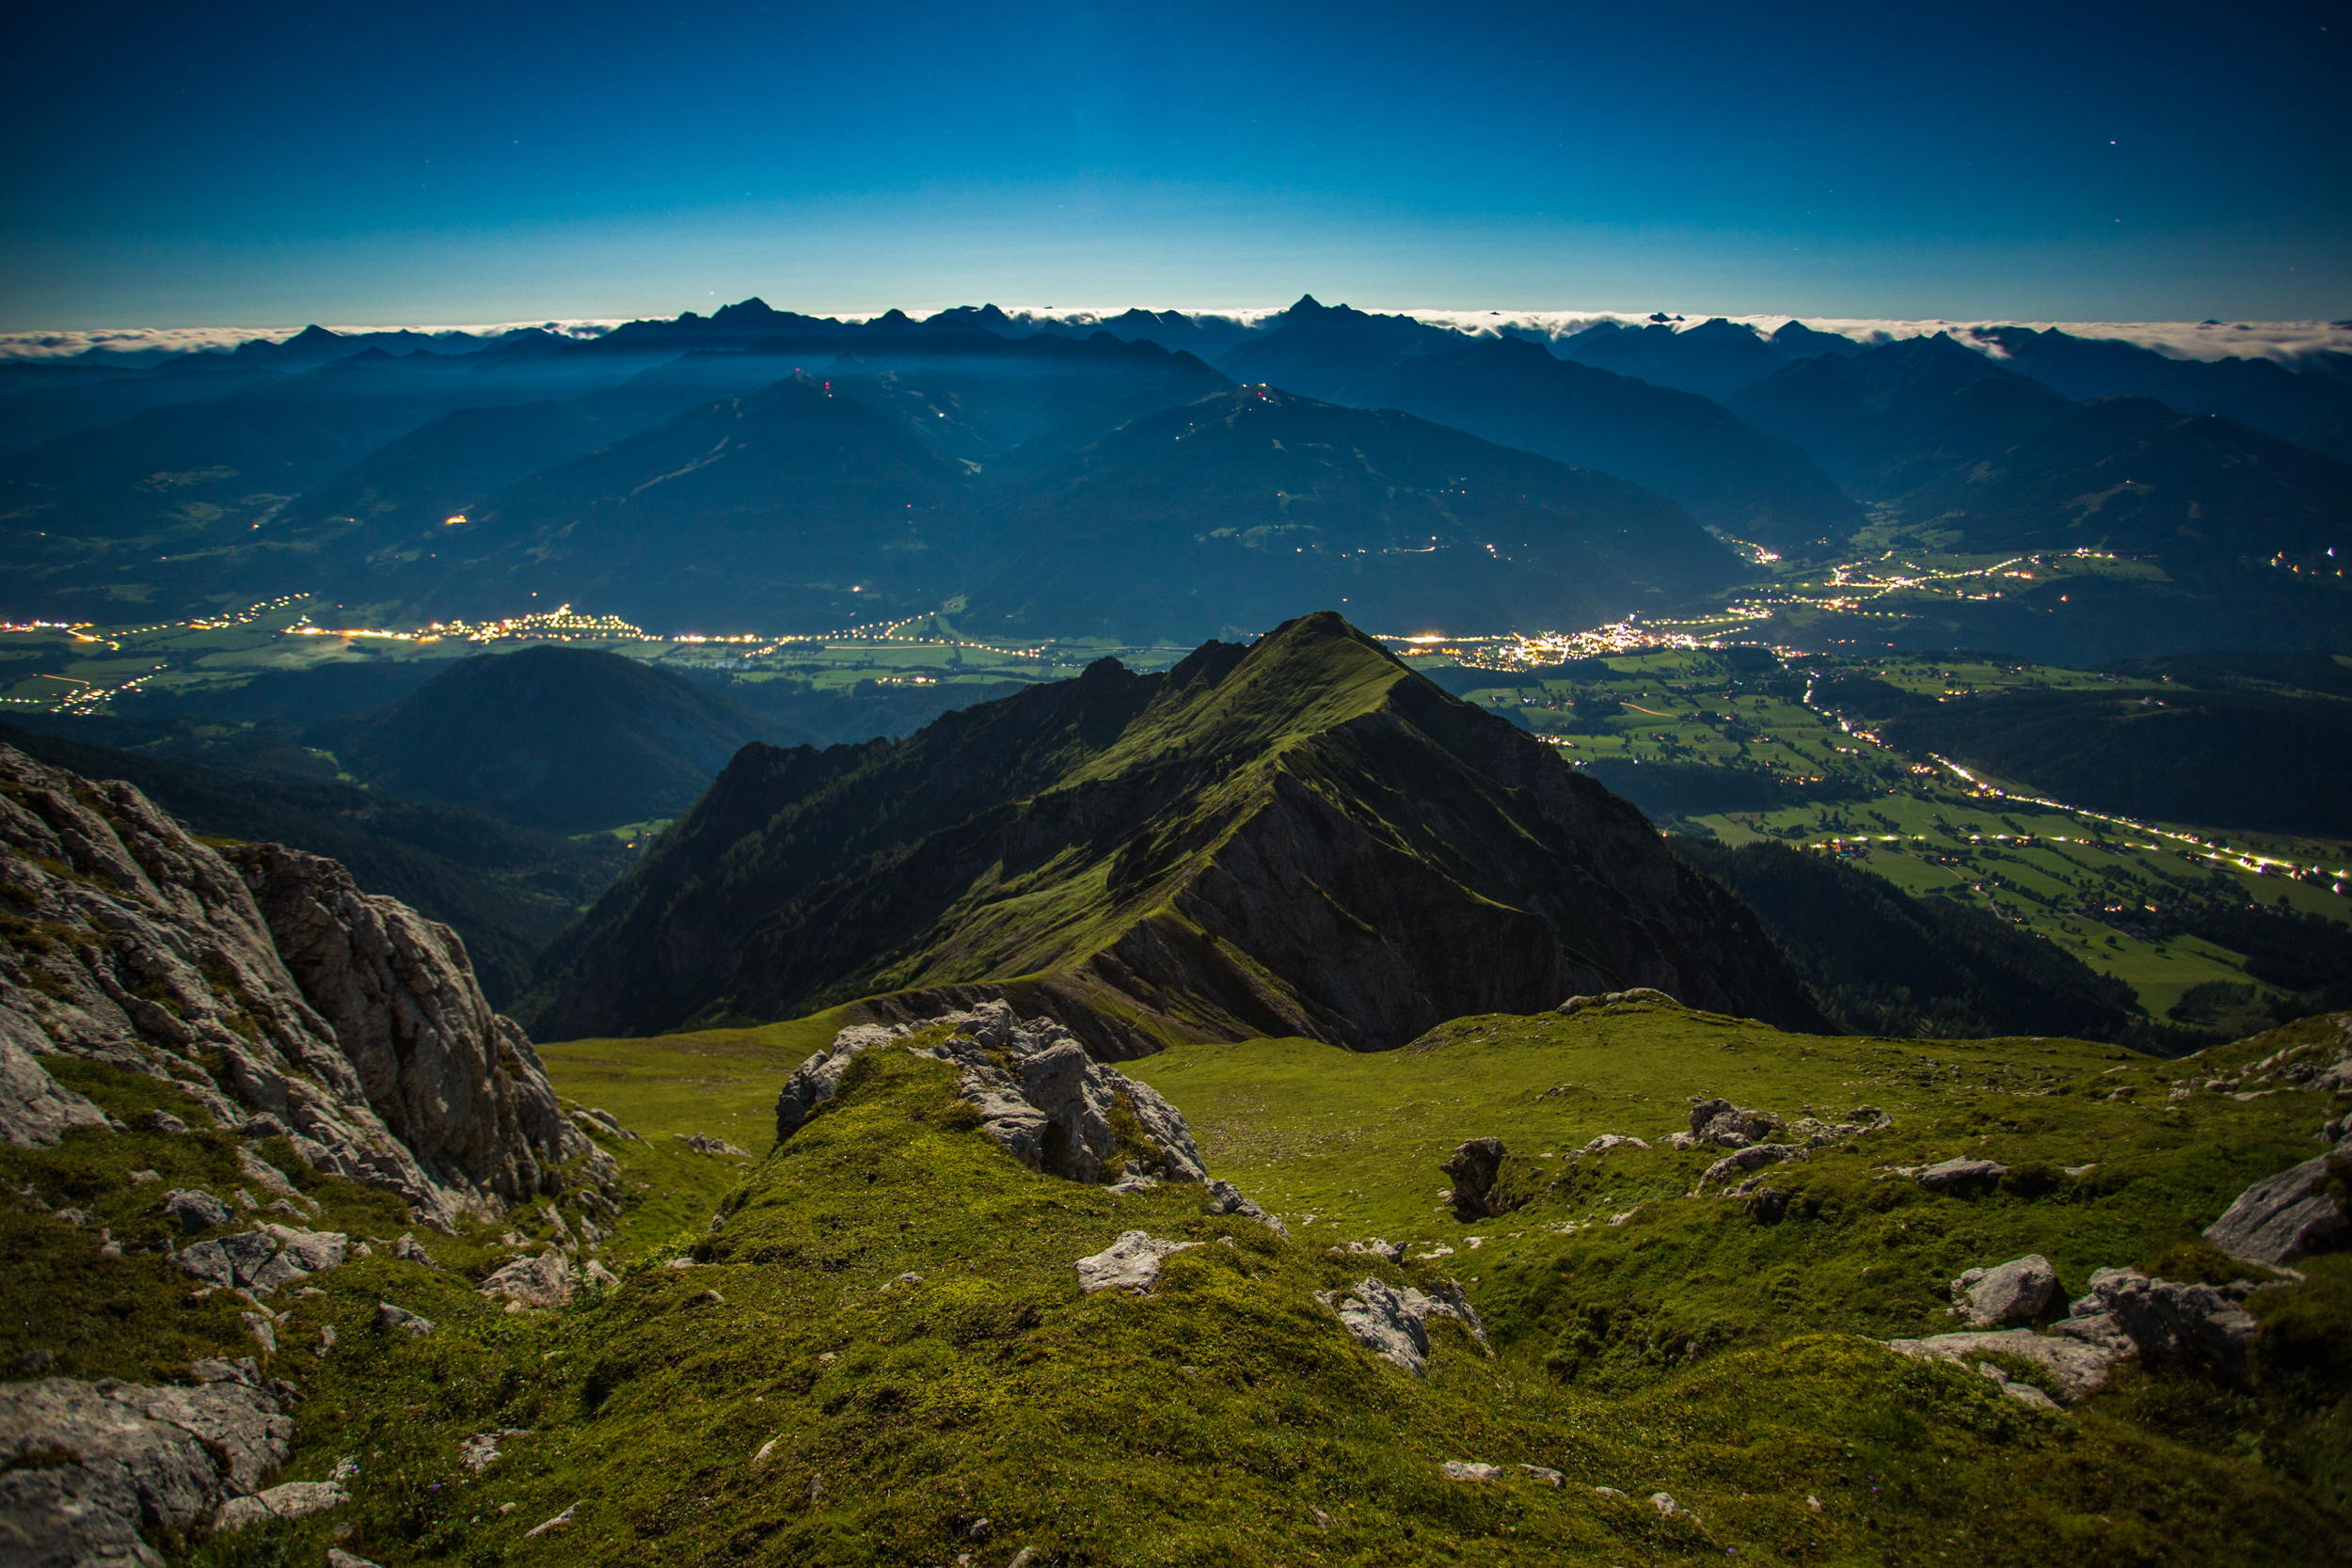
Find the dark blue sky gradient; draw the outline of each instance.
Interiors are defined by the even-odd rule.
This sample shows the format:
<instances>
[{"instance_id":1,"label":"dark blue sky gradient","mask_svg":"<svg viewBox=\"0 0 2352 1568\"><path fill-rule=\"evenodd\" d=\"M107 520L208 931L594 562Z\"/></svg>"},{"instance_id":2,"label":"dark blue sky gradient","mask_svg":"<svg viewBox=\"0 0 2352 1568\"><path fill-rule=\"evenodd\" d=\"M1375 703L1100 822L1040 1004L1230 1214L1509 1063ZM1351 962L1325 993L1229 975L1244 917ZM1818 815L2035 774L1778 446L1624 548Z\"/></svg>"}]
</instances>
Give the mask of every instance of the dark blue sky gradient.
<instances>
[{"instance_id":1,"label":"dark blue sky gradient","mask_svg":"<svg viewBox=\"0 0 2352 1568\"><path fill-rule=\"evenodd\" d=\"M472 6L48 8L16 24L0 225L0 327L482 320L667 313L758 292L775 305L834 310L993 299L1014 304L1280 304L1303 290L1358 304L2058 319L2327 318L2352 315L2352 7L2069 7L1449 6Z\"/></svg>"}]
</instances>

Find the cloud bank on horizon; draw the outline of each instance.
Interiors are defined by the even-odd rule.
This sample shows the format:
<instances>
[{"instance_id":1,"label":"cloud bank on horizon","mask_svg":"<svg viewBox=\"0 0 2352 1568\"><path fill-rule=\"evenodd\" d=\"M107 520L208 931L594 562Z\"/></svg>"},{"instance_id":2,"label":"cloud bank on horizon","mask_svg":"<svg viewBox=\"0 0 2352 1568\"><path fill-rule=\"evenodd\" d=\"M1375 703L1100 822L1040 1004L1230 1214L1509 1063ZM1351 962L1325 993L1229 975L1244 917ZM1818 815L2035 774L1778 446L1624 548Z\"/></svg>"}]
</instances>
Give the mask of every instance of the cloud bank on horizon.
<instances>
[{"instance_id":1,"label":"cloud bank on horizon","mask_svg":"<svg viewBox=\"0 0 2352 1568\"><path fill-rule=\"evenodd\" d=\"M1607 321L1630 325L1664 324L1681 331L1719 318L1769 333L1792 320L1870 345L1943 332L1972 341L1978 330L1998 326L2054 327L2076 337L2123 341L2185 360L2269 357L2292 368L2321 353L2352 353L2352 322L2084 322L1987 318L1974 321L1757 314L1714 317L1701 311L1449 309L1406 309L1384 311L1476 335L1510 334L1556 341ZM120 358L126 365L177 355L229 352L246 341L282 342L304 329L301 325L87 329L0 334L0 362ZM320 324L341 335L404 332L440 340L461 352L469 340L490 340L516 330L534 329L575 339L593 339L623 324L618 317L460 325L389 325ZM1080 326L1110 320L1130 307L998 307L1020 325ZM1184 309L1165 312L1255 326L1288 309L1279 306ZM878 310L840 314L843 320L882 314ZM924 306L907 313L921 316L935 309ZM1996 354L1995 345L1971 342Z\"/></svg>"}]
</instances>

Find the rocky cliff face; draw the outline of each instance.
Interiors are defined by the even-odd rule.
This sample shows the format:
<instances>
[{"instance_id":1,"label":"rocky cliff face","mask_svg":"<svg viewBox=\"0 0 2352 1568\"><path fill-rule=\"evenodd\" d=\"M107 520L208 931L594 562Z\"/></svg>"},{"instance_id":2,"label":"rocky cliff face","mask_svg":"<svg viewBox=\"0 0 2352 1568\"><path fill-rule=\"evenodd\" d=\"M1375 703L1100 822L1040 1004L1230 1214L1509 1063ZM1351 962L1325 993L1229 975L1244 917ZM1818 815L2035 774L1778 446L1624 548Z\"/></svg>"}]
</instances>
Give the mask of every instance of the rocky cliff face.
<instances>
[{"instance_id":1,"label":"rocky cliff face","mask_svg":"<svg viewBox=\"0 0 2352 1568\"><path fill-rule=\"evenodd\" d=\"M491 1213L560 1180L554 1167L587 1149L583 1136L561 1119L542 1066L519 1028L488 1008L456 935L390 899L361 894L335 863L267 845L215 848L199 841L126 783L94 783L0 746L0 1138L18 1144L55 1144L67 1127L106 1121L95 1106L54 1079L42 1062L66 1053L170 1080L195 1096L224 1127L275 1121L316 1168L404 1194L428 1222L444 1225L460 1212Z\"/></svg>"}]
</instances>

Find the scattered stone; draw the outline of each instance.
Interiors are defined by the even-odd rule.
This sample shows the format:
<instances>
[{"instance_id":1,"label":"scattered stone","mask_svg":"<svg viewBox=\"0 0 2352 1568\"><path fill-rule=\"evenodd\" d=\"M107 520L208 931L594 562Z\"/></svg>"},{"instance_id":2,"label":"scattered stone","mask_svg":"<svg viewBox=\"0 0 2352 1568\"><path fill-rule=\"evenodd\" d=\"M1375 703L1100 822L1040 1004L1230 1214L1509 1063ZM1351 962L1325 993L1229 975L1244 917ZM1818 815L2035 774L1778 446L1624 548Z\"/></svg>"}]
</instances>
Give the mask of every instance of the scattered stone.
<instances>
[{"instance_id":1,"label":"scattered stone","mask_svg":"<svg viewBox=\"0 0 2352 1568\"><path fill-rule=\"evenodd\" d=\"M1963 1316L1971 1329L2026 1323L2040 1318L2059 1299L2059 1286L2053 1265L2037 1253L1989 1268L1972 1268L1950 1283L1955 1314Z\"/></svg>"},{"instance_id":2,"label":"scattered stone","mask_svg":"<svg viewBox=\"0 0 2352 1568\"><path fill-rule=\"evenodd\" d=\"M165 1213L179 1224L184 1232L193 1233L229 1224L235 1217L230 1208L217 1197L200 1190L176 1189L166 1193L162 1205Z\"/></svg>"},{"instance_id":3,"label":"scattered stone","mask_svg":"<svg viewBox=\"0 0 2352 1568\"><path fill-rule=\"evenodd\" d=\"M1576 1152L1585 1155L1600 1154L1624 1146L1645 1151L1651 1147L1647 1142L1638 1137L1624 1134L1607 1133L1594 1138Z\"/></svg>"},{"instance_id":4,"label":"scattered stone","mask_svg":"<svg viewBox=\"0 0 2352 1568\"><path fill-rule=\"evenodd\" d=\"M380 1568L377 1564L339 1548L330 1547L327 1554L327 1568ZM505 1507L512 1508L511 1503Z\"/></svg>"},{"instance_id":5,"label":"scattered stone","mask_svg":"<svg viewBox=\"0 0 2352 1568\"><path fill-rule=\"evenodd\" d=\"M184 1120L169 1113L158 1110L151 1113L147 1124L150 1130L160 1133L175 1135L188 1133L189 1126Z\"/></svg>"},{"instance_id":6,"label":"scattered stone","mask_svg":"<svg viewBox=\"0 0 2352 1568\"><path fill-rule=\"evenodd\" d=\"M1160 1184L1157 1179L1148 1175L1136 1174L1123 1177L1120 1180L1111 1184L1106 1190L1114 1194L1136 1195L1156 1189Z\"/></svg>"},{"instance_id":7,"label":"scattered stone","mask_svg":"<svg viewBox=\"0 0 2352 1568\"><path fill-rule=\"evenodd\" d=\"M559 1307L570 1302L578 1287L569 1261L561 1251L552 1248L528 1258L514 1259L488 1275L479 1292L486 1296L504 1296L513 1304L525 1307Z\"/></svg>"},{"instance_id":8,"label":"scattered stone","mask_svg":"<svg viewBox=\"0 0 2352 1568\"><path fill-rule=\"evenodd\" d=\"M754 1469L763 1468L771 1458L777 1446L779 1439L770 1438L755 1452L751 1462Z\"/></svg>"},{"instance_id":9,"label":"scattered stone","mask_svg":"<svg viewBox=\"0 0 2352 1568\"><path fill-rule=\"evenodd\" d=\"M494 1431L469 1436L461 1444L460 1462L478 1476L503 1455L499 1446L501 1439L531 1434L532 1429L499 1429Z\"/></svg>"},{"instance_id":10,"label":"scattered stone","mask_svg":"<svg viewBox=\"0 0 2352 1568\"><path fill-rule=\"evenodd\" d=\"M1023 1547L1008 1564L1008 1568L1041 1568L1043 1560L1039 1549L1033 1545Z\"/></svg>"},{"instance_id":11,"label":"scattered stone","mask_svg":"<svg viewBox=\"0 0 2352 1568\"><path fill-rule=\"evenodd\" d=\"M379 1302L374 1320L375 1325L382 1329L400 1329L420 1337L431 1335L437 1326L434 1321L387 1302Z\"/></svg>"},{"instance_id":12,"label":"scattered stone","mask_svg":"<svg viewBox=\"0 0 2352 1568\"><path fill-rule=\"evenodd\" d=\"M267 1354L275 1354L277 1350L273 1321L267 1313L261 1311L246 1311L240 1314L244 1327Z\"/></svg>"},{"instance_id":13,"label":"scattered stone","mask_svg":"<svg viewBox=\"0 0 2352 1568\"><path fill-rule=\"evenodd\" d=\"M1959 1195L1987 1189L2008 1173L2008 1166L1989 1160L1956 1157L1918 1169L1913 1179L1921 1186L1932 1192Z\"/></svg>"},{"instance_id":14,"label":"scattered stone","mask_svg":"<svg viewBox=\"0 0 2352 1568\"><path fill-rule=\"evenodd\" d=\"M392 1254L397 1259L428 1268L438 1268L427 1251L416 1239L411 1231L404 1234L393 1243Z\"/></svg>"},{"instance_id":15,"label":"scattered stone","mask_svg":"<svg viewBox=\"0 0 2352 1568\"><path fill-rule=\"evenodd\" d=\"M1759 1223L1769 1224L1777 1223L1785 1217L1788 1204L1791 1195L1780 1189L1766 1186L1756 1188L1746 1195L1742 1212Z\"/></svg>"},{"instance_id":16,"label":"scattered stone","mask_svg":"<svg viewBox=\"0 0 2352 1568\"><path fill-rule=\"evenodd\" d=\"M1458 1481L1484 1482L1499 1480L1504 1474L1500 1466L1483 1463L1449 1461L1440 1464L1439 1468L1446 1479Z\"/></svg>"},{"instance_id":17,"label":"scattered stone","mask_svg":"<svg viewBox=\"0 0 2352 1568\"><path fill-rule=\"evenodd\" d=\"M592 1285L608 1290L617 1288L622 1282L598 1260L592 1259L587 1262L583 1271L586 1278Z\"/></svg>"},{"instance_id":18,"label":"scattered stone","mask_svg":"<svg viewBox=\"0 0 2352 1568\"><path fill-rule=\"evenodd\" d=\"M1733 1177L1794 1158L1803 1159L1806 1152L1802 1147L1791 1144L1757 1143L1741 1147L1708 1166L1699 1179L1699 1187L1729 1180Z\"/></svg>"},{"instance_id":19,"label":"scattered stone","mask_svg":"<svg viewBox=\"0 0 2352 1568\"><path fill-rule=\"evenodd\" d=\"M1661 1491L1651 1494L1647 1500L1661 1517L1674 1517L1687 1513L1670 1494Z\"/></svg>"},{"instance_id":20,"label":"scattered stone","mask_svg":"<svg viewBox=\"0 0 2352 1568\"><path fill-rule=\"evenodd\" d=\"M1492 1191L1505 1150L1500 1138L1488 1136L1464 1142L1439 1168L1454 1180L1449 1196L1457 1215L1467 1222L1499 1213Z\"/></svg>"},{"instance_id":21,"label":"scattered stone","mask_svg":"<svg viewBox=\"0 0 2352 1568\"><path fill-rule=\"evenodd\" d=\"M1214 1214L1236 1215L1256 1220L1284 1239L1288 1239L1287 1227L1254 1200L1247 1196L1230 1181L1213 1179L1207 1185L1206 1212Z\"/></svg>"},{"instance_id":22,"label":"scattered stone","mask_svg":"<svg viewBox=\"0 0 2352 1568\"><path fill-rule=\"evenodd\" d=\"M2272 1266L2282 1265L2341 1237L2352 1225L2336 1197L2328 1190L2329 1158L2323 1155L2254 1183L2241 1194L2220 1218L2203 1231L2204 1238L2233 1257Z\"/></svg>"},{"instance_id":23,"label":"scattered stone","mask_svg":"<svg viewBox=\"0 0 2352 1568\"><path fill-rule=\"evenodd\" d=\"M128 1180L135 1186L159 1182L162 1179L158 1171L151 1169L143 1169L128 1172Z\"/></svg>"},{"instance_id":24,"label":"scattered stone","mask_svg":"<svg viewBox=\"0 0 2352 1568\"><path fill-rule=\"evenodd\" d=\"M337 1335L333 1324L329 1323L321 1325L317 1340L312 1348L313 1356L325 1359L337 1342Z\"/></svg>"},{"instance_id":25,"label":"scattered stone","mask_svg":"<svg viewBox=\"0 0 2352 1568\"><path fill-rule=\"evenodd\" d=\"M1518 1467L1537 1481L1556 1489L1564 1486L1565 1477L1562 1471L1530 1464L1521 1463Z\"/></svg>"},{"instance_id":26,"label":"scattered stone","mask_svg":"<svg viewBox=\"0 0 2352 1568\"><path fill-rule=\"evenodd\" d=\"M1146 1291L1156 1282L1164 1257L1201 1244L1157 1239L1141 1230L1130 1230L1122 1233L1105 1251L1078 1259L1075 1265L1082 1291L1089 1293L1114 1287L1140 1294Z\"/></svg>"},{"instance_id":27,"label":"scattered stone","mask_svg":"<svg viewBox=\"0 0 2352 1568\"><path fill-rule=\"evenodd\" d=\"M574 1513L579 1505L575 1502L561 1513L525 1532L525 1539L536 1538L544 1534L567 1528L573 1521Z\"/></svg>"},{"instance_id":28,"label":"scattered stone","mask_svg":"<svg viewBox=\"0 0 2352 1568\"><path fill-rule=\"evenodd\" d=\"M224 1502L215 1515L214 1530L221 1534L262 1521L275 1519L292 1520L310 1516L349 1501L345 1491L334 1481L306 1482L286 1482L254 1495L232 1497Z\"/></svg>"},{"instance_id":29,"label":"scattered stone","mask_svg":"<svg viewBox=\"0 0 2352 1568\"><path fill-rule=\"evenodd\" d=\"M1597 1496L1616 1499L1622 1499L1628 1495L1616 1488L1606 1486L1595 1486L1594 1491Z\"/></svg>"},{"instance_id":30,"label":"scattered stone","mask_svg":"<svg viewBox=\"0 0 2352 1568\"><path fill-rule=\"evenodd\" d=\"M734 1156L747 1158L752 1157L750 1151L699 1132L691 1134L673 1134L674 1138L686 1143L692 1151L705 1154Z\"/></svg>"},{"instance_id":31,"label":"scattered stone","mask_svg":"<svg viewBox=\"0 0 2352 1568\"><path fill-rule=\"evenodd\" d=\"M1406 1243L1392 1243L1381 1238L1374 1238L1368 1241L1349 1242L1343 1246L1330 1249L1334 1255L1359 1255L1379 1257L1392 1264L1401 1266L1406 1259Z\"/></svg>"}]
</instances>

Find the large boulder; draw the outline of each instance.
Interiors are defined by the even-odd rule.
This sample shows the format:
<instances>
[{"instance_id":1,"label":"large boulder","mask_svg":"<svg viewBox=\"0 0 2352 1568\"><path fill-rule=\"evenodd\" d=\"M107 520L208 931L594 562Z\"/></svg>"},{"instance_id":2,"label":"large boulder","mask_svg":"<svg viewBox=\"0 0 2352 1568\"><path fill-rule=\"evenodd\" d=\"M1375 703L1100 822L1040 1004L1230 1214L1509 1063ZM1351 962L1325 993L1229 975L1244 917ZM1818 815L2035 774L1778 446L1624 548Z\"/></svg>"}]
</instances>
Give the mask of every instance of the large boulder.
<instances>
[{"instance_id":1,"label":"large boulder","mask_svg":"<svg viewBox=\"0 0 2352 1568\"><path fill-rule=\"evenodd\" d=\"M1992 1267L1971 1268L1951 1283L1950 1291L1955 1309L1973 1329L2028 1323L2043 1316L2061 1298L2055 1268L2042 1255L2032 1254Z\"/></svg>"},{"instance_id":2,"label":"large boulder","mask_svg":"<svg viewBox=\"0 0 2352 1568\"><path fill-rule=\"evenodd\" d=\"M2339 1196L2344 1181L2329 1169L2333 1157L2323 1155L2249 1186L2222 1216L2202 1232L2205 1238L2230 1256L2267 1265L2279 1266L2341 1240L2352 1227Z\"/></svg>"},{"instance_id":3,"label":"large boulder","mask_svg":"<svg viewBox=\"0 0 2352 1568\"><path fill-rule=\"evenodd\" d=\"M1728 1100L1718 1098L1703 1101L1694 1105L1690 1116L1690 1131L1693 1140L1735 1149L1764 1141L1772 1133L1784 1131L1784 1119L1772 1112L1738 1107Z\"/></svg>"},{"instance_id":4,"label":"large boulder","mask_svg":"<svg viewBox=\"0 0 2352 1568\"><path fill-rule=\"evenodd\" d=\"M2056 1335L2044 1336L2022 1327L1990 1332L1976 1331L1888 1341L1890 1349L1916 1359L1939 1359L1961 1364L1978 1364L1987 1354L2000 1354L2033 1362L2050 1373L2062 1402L2070 1403L2104 1386L2115 1367L2134 1357L2137 1350L2128 1339L2114 1338L2085 1339Z\"/></svg>"},{"instance_id":5,"label":"large boulder","mask_svg":"<svg viewBox=\"0 0 2352 1568\"><path fill-rule=\"evenodd\" d=\"M531 1257L511 1260L488 1275L481 1288L481 1294L505 1297L511 1303L526 1307L559 1307L570 1302L579 1285L566 1255L551 1247Z\"/></svg>"}]
</instances>

